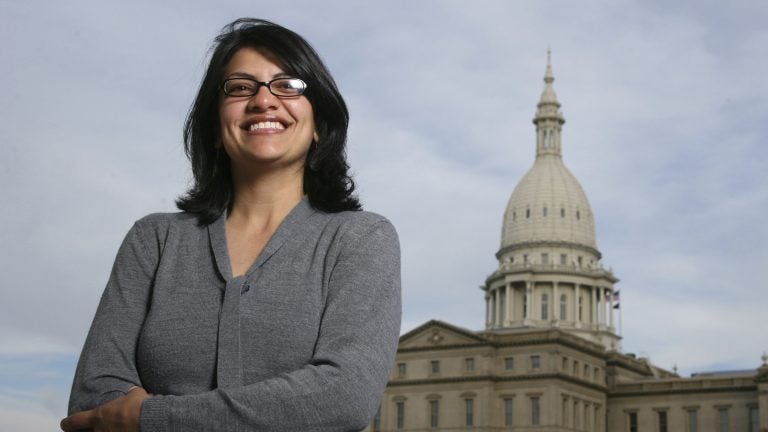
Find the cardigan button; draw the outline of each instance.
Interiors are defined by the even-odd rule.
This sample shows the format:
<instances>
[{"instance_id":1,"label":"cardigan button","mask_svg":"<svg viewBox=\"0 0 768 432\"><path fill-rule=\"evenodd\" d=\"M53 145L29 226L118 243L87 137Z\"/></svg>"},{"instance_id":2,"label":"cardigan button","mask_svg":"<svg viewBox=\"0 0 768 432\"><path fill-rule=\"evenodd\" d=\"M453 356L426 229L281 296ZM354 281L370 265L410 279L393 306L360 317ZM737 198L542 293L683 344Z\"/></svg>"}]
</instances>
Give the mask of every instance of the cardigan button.
<instances>
[{"instance_id":1,"label":"cardigan button","mask_svg":"<svg viewBox=\"0 0 768 432\"><path fill-rule=\"evenodd\" d=\"M244 294L250 290L250 284L244 284L241 289L241 294Z\"/></svg>"}]
</instances>

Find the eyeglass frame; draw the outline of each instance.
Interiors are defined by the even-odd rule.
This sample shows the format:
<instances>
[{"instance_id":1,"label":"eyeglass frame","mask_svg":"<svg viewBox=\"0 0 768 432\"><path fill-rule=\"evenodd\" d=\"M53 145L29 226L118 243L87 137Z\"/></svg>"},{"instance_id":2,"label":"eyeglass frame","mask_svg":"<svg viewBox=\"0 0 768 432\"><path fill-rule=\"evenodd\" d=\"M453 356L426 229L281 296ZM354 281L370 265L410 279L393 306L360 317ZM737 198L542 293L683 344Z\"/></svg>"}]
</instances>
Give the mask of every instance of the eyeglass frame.
<instances>
[{"instance_id":1,"label":"eyeglass frame","mask_svg":"<svg viewBox=\"0 0 768 432\"><path fill-rule=\"evenodd\" d=\"M307 88L307 83L302 79L295 77L278 77L266 82L247 77L232 77L222 81L221 88L224 94L228 97L252 97L257 94L261 87L265 86L271 94L279 98L294 98L303 95ZM272 83L284 80L299 80L303 85L301 92L295 95L283 95L275 93L272 89ZM257 85L252 94L246 95L232 95L228 93L226 87L227 83L236 80L244 80L251 81Z\"/></svg>"}]
</instances>

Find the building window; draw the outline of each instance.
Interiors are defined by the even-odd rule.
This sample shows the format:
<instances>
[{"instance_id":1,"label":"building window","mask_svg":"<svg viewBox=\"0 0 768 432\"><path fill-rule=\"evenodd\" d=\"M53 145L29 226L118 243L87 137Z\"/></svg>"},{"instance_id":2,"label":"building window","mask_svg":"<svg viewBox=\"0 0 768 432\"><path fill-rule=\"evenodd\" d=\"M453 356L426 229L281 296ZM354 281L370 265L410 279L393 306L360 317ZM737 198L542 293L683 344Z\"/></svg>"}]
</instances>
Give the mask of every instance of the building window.
<instances>
[{"instance_id":1,"label":"building window","mask_svg":"<svg viewBox=\"0 0 768 432\"><path fill-rule=\"evenodd\" d=\"M506 294L505 290L503 290L499 289L499 293L500 311L500 319L502 326L506 318Z\"/></svg>"},{"instance_id":2,"label":"building window","mask_svg":"<svg viewBox=\"0 0 768 432\"><path fill-rule=\"evenodd\" d=\"M657 412L658 422L658 432L668 432L668 424L667 411L659 411Z\"/></svg>"},{"instance_id":3,"label":"building window","mask_svg":"<svg viewBox=\"0 0 768 432\"><path fill-rule=\"evenodd\" d=\"M404 427L404 421L405 411L404 402L397 402L396 404L397 418L396 423L397 429L403 429Z\"/></svg>"},{"instance_id":4,"label":"building window","mask_svg":"<svg viewBox=\"0 0 768 432\"><path fill-rule=\"evenodd\" d=\"M568 359L567 357L563 357L562 360L562 366L561 370L564 372L567 372L568 368Z\"/></svg>"},{"instance_id":5,"label":"building window","mask_svg":"<svg viewBox=\"0 0 768 432\"><path fill-rule=\"evenodd\" d=\"M754 406L749 406L749 432L759 432L759 427L758 408Z\"/></svg>"},{"instance_id":6,"label":"building window","mask_svg":"<svg viewBox=\"0 0 768 432\"><path fill-rule=\"evenodd\" d=\"M532 355L530 358L531 365L531 369L540 369L540 356L538 355Z\"/></svg>"},{"instance_id":7,"label":"building window","mask_svg":"<svg viewBox=\"0 0 768 432\"><path fill-rule=\"evenodd\" d=\"M567 317L567 296L563 294L560 298L560 319L561 321L565 321Z\"/></svg>"},{"instance_id":8,"label":"building window","mask_svg":"<svg viewBox=\"0 0 768 432\"><path fill-rule=\"evenodd\" d=\"M581 428L581 410L579 401L575 400L573 404L573 422L574 426L577 430Z\"/></svg>"},{"instance_id":9,"label":"building window","mask_svg":"<svg viewBox=\"0 0 768 432\"><path fill-rule=\"evenodd\" d=\"M562 398L561 411L561 417L562 425L565 426L569 425L567 416L568 398L567 396L566 396Z\"/></svg>"},{"instance_id":10,"label":"building window","mask_svg":"<svg viewBox=\"0 0 768 432\"><path fill-rule=\"evenodd\" d=\"M549 264L549 258L548 253L542 253L541 256L542 264Z\"/></svg>"},{"instance_id":11,"label":"building window","mask_svg":"<svg viewBox=\"0 0 768 432\"><path fill-rule=\"evenodd\" d=\"M562 218L566 217L565 216L565 209L563 208L561 208L561 213L560 211L561 217Z\"/></svg>"},{"instance_id":12,"label":"building window","mask_svg":"<svg viewBox=\"0 0 768 432\"><path fill-rule=\"evenodd\" d=\"M466 358L465 361L465 365L466 371L467 371L471 372L475 370L475 365L474 358Z\"/></svg>"},{"instance_id":13,"label":"building window","mask_svg":"<svg viewBox=\"0 0 768 432\"><path fill-rule=\"evenodd\" d=\"M504 400L504 422L505 426L513 426L513 398L508 398Z\"/></svg>"},{"instance_id":14,"label":"building window","mask_svg":"<svg viewBox=\"0 0 768 432\"><path fill-rule=\"evenodd\" d=\"M472 399L465 399L465 420L466 426L473 426L474 422L474 400Z\"/></svg>"},{"instance_id":15,"label":"building window","mask_svg":"<svg viewBox=\"0 0 768 432\"><path fill-rule=\"evenodd\" d=\"M434 374L438 374L440 371L440 361L438 360L432 360L431 363L431 373Z\"/></svg>"},{"instance_id":16,"label":"building window","mask_svg":"<svg viewBox=\"0 0 768 432\"><path fill-rule=\"evenodd\" d=\"M583 378L585 379L589 379L589 365L586 365L585 363L583 370Z\"/></svg>"},{"instance_id":17,"label":"building window","mask_svg":"<svg viewBox=\"0 0 768 432\"><path fill-rule=\"evenodd\" d=\"M512 220L515 221L516 219L516 213L517 212L513 211Z\"/></svg>"},{"instance_id":18,"label":"building window","mask_svg":"<svg viewBox=\"0 0 768 432\"><path fill-rule=\"evenodd\" d=\"M578 267L581 267L582 265L583 260L581 256L578 256L577 259L577 263Z\"/></svg>"},{"instance_id":19,"label":"building window","mask_svg":"<svg viewBox=\"0 0 768 432\"><path fill-rule=\"evenodd\" d=\"M531 399L531 425L540 425L540 398L537 396L533 396Z\"/></svg>"},{"instance_id":20,"label":"building window","mask_svg":"<svg viewBox=\"0 0 768 432\"><path fill-rule=\"evenodd\" d=\"M579 364L579 362L574 360L573 364L573 368L572 371L573 375L578 376Z\"/></svg>"},{"instance_id":21,"label":"building window","mask_svg":"<svg viewBox=\"0 0 768 432\"><path fill-rule=\"evenodd\" d=\"M509 371L514 369L514 358L512 357L508 357L504 359L505 365L505 370Z\"/></svg>"},{"instance_id":22,"label":"building window","mask_svg":"<svg viewBox=\"0 0 768 432\"><path fill-rule=\"evenodd\" d=\"M439 400L430 400L430 426L434 428L434 427L438 427L439 423Z\"/></svg>"},{"instance_id":23,"label":"building window","mask_svg":"<svg viewBox=\"0 0 768 432\"><path fill-rule=\"evenodd\" d=\"M524 265L528 265L529 261L528 259L528 255L526 254L524 254L523 257L523 261Z\"/></svg>"},{"instance_id":24,"label":"building window","mask_svg":"<svg viewBox=\"0 0 768 432\"><path fill-rule=\"evenodd\" d=\"M375 432L380 432L381 430L381 407L379 406L373 420L372 427L372 431Z\"/></svg>"},{"instance_id":25,"label":"building window","mask_svg":"<svg viewBox=\"0 0 768 432\"><path fill-rule=\"evenodd\" d=\"M543 217L547 217L548 211L547 207L545 207L547 206L543 207Z\"/></svg>"},{"instance_id":26,"label":"building window","mask_svg":"<svg viewBox=\"0 0 768 432\"><path fill-rule=\"evenodd\" d=\"M729 412L727 408L719 408L718 411L719 428L719 432L729 432L730 421L729 418Z\"/></svg>"},{"instance_id":27,"label":"building window","mask_svg":"<svg viewBox=\"0 0 768 432\"><path fill-rule=\"evenodd\" d=\"M638 432L638 419L637 412L631 412L629 413L628 414L628 420L629 432Z\"/></svg>"},{"instance_id":28,"label":"building window","mask_svg":"<svg viewBox=\"0 0 768 432\"><path fill-rule=\"evenodd\" d=\"M690 432L698 432L698 415L697 410L693 409L688 409L687 412L688 427L687 431Z\"/></svg>"},{"instance_id":29,"label":"building window","mask_svg":"<svg viewBox=\"0 0 768 432\"><path fill-rule=\"evenodd\" d=\"M580 220L580 212L578 209L576 212L576 216L577 220Z\"/></svg>"},{"instance_id":30,"label":"building window","mask_svg":"<svg viewBox=\"0 0 768 432\"><path fill-rule=\"evenodd\" d=\"M398 366L398 377L401 378L405 378L407 372L407 368L406 363L398 363L397 368Z\"/></svg>"},{"instance_id":31,"label":"building window","mask_svg":"<svg viewBox=\"0 0 768 432\"><path fill-rule=\"evenodd\" d=\"M578 317L579 321L583 321L583 296L579 296L578 301Z\"/></svg>"},{"instance_id":32,"label":"building window","mask_svg":"<svg viewBox=\"0 0 768 432\"><path fill-rule=\"evenodd\" d=\"M523 298L523 319L528 318L528 295L524 295Z\"/></svg>"},{"instance_id":33,"label":"building window","mask_svg":"<svg viewBox=\"0 0 768 432\"><path fill-rule=\"evenodd\" d=\"M542 294L541 301L541 319L544 320L548 320L548 295L546 294Z\"/></svg>"},{"instance_id":34,"label":"building window","mask_svg":"<svg viewBox=\"0 0 768 432\"><path fill-rule=\"evenodd\" d=\"M526 209L526 218L530 218L530 209Z\"/></svg>"},{"instance_id":35,"label":"building window","mask_svg":"<svg viewBox=\"0 0 768 432\"><path fill-rule=\"evenodd\" d=\"M597 367L595 367L593 371L593 379L596 383L599 379L599 368Z\"/></svg>"}]
</instances>

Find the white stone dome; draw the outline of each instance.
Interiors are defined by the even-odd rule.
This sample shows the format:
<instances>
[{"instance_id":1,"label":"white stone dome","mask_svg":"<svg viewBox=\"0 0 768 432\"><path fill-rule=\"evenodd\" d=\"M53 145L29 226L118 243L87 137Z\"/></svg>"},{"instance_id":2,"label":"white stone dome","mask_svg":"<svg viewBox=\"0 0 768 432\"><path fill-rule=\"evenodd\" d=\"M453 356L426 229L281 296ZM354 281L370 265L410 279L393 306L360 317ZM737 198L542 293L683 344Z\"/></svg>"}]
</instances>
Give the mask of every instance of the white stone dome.
<instances>
[{"instance_id":1,"label":"white stone dome","mask_svg":"<svg viewBox=\"0 0 768 432\"><path fill-rule=\"evenodd\" d=\"M544 78L545 86L541 96L533 122L536 126L536 158L533 166L525 175L513 191L506 209L503 222L500 260L505 250L546 246L572 246L586 248L594 252L596 260L601 258L596 245L595 226L592 211L585 193L576 178L565 166L562 159L562 126L565 122L553 86L554 79L548 53L548 62Z\"/></svg>"},{"instance_id":2,"label":"white stone dome","mask_svg":"<svg viewBox=\"0 0 768 432\"><path fill-rule=\"evenodd\" d=\"M532 243L548 242L569 243L597 249L593 214L586 195L576 178L567 168L559 155L539 155L533 166L525 175L513 191L504 214L501 248Z\"/></svg>"}]
</instances>

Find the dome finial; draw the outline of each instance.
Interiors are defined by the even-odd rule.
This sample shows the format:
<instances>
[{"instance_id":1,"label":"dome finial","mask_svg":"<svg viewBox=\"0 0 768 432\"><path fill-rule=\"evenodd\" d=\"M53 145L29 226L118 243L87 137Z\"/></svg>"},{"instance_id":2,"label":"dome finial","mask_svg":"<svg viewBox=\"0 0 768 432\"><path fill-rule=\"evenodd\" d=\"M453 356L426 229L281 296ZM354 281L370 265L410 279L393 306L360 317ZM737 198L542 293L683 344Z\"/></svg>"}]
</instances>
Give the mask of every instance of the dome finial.
<instances>
[{"instance_id":1,"label":"dome finial","mask_svg":"<svg viewBox=\"0 0 768 432\"><path fill-rule=\"evenodd\" d=\"M551 84L554 80L554 78L551 65L551 49L548 45L547 54L547 63L545 75L544 80L547 84Z\"/></svg>"},{"instance_id":2,"label":"dome finial","mask_svg":"<svg viewBox=\"0 0 768 432\"><path fill-rule=\"evenodd\" d=\"M535 124L540 120L546 118L554 118L562 124L564 121L560 112L559 113L560 104L557 99L553 86L554 77L551 64L551 50L548 46L547 55L547 64L544 79L545 85L538 106L537 112L534 121Z\"/></svg>"}]
</instances>

